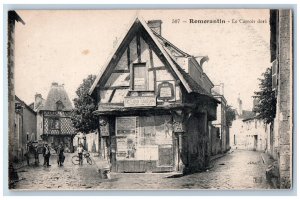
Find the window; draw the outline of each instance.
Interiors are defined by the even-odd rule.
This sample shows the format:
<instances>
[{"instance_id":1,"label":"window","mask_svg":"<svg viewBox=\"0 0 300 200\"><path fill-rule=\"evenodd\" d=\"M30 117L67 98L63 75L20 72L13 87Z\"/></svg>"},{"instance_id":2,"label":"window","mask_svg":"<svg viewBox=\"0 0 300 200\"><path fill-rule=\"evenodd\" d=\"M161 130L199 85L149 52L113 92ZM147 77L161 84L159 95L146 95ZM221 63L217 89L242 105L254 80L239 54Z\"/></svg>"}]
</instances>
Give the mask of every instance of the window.
<instances>
[{"instance_id":1,"label":"window","mask_svg":"<svg viewBox=\"0 0 300 200\"><path fill-rule=\"evenodd\" d=\"M50 118L49 121L49 129L55 130L60 129L60 122L59 118Z\"/></svg>"},{"instance_id":2,"label":"window","mask_svg":"<svg viewBox=\"0 0 300 200\"><path fill-rule=\"evenodd\" d=\"M221 135L220 128L216 128L216 134L217 138L221 138Z\"/></svg>"},{"instance_id":3,"label":"window","mask_svg":"<svg viewBox=\"0 0 300 200\"><path fill-rule=\"evenodd\" d=\"M58 111L62 111L64 107L63 103L61 101L57 101L59 102L56 102L56 108Z\"/></svg>"},{"instance_id":4,"label":"window","mask_svg":"<svg viewBox=\"0 0 300 200\"><path fill-rule=\"evenodd\" d=\"M133 64L132 67L132 76L133 74L132 81L133 79L132 89L138 91L144 91L148 89L147 86L147 82L148 81L147 74L148 76L147 70L146 63L140 63L136 64Z\"/></svg>"}]
</instances>

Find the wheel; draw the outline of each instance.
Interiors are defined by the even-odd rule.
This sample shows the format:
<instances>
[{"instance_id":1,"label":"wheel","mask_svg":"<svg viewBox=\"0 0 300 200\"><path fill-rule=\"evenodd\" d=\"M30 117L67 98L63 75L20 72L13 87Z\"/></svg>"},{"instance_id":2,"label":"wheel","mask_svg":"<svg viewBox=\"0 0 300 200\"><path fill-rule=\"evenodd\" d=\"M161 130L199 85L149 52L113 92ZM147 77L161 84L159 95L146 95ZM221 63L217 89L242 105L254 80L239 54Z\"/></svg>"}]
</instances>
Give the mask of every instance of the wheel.
<instances>
[{"instance_id":1,"label":"wheel","mask_svg":"<svg viewBox=\"0 0 300 200\"><path fill-rule=\"evenodd\" d=\"M89 157L85 158L87 159L88 164L92 165L92 159Z\"/></svg>"},{"instance_id":2,"label":"wheel","mask_svg":"<svg viewBox=\"0 0 300 200\"><path fill-rule=\"evenodd\" d=\"M75 165L79 165L79 156L78 155L74 155L72 158L72 163Z\"/></svg>"}]
</instances>

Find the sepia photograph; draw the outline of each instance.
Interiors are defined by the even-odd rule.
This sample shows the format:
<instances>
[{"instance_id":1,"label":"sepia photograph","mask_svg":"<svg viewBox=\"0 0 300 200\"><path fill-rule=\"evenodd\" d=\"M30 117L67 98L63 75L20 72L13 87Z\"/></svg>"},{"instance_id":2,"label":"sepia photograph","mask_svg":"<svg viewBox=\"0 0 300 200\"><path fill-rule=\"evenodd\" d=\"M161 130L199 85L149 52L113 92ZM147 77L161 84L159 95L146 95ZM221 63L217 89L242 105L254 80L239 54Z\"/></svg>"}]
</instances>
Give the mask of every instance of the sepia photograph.
<instances>
[{"instance_id":1,"label":"sepia photograph","mask_svg":"<svg viewBox=\"0 0 300 200\"><path fill-rule=\"evenodd\" d=\"M293 168L293 97L293 69L294 65L293 36L294 9L220 9L211 9L67 10L8 10L7 15L7 31L8 129L8 150L7 155L8 177L7 187L11 191L70 191L109 190L239 190L245 191L278 190L292 190L294 185Z\"/></svg>"}]
</instances>

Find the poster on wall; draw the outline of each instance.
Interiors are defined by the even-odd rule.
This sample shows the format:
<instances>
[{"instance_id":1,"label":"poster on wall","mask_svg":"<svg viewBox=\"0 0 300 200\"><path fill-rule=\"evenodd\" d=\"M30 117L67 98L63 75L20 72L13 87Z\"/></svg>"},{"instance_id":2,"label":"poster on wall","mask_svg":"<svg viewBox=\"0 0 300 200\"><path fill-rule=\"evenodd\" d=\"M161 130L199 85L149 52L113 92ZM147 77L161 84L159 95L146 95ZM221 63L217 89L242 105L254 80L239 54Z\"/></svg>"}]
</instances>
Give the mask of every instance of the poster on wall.
<instances>
[{"instance_id":1,"label":"poster on wall","mask_svg":"<svg viewBox=\"0 0 300 200\"><path fill-rule=\"evenodd\" d=\"M117 138L116 139L117 145L117 149L116 156L118 160L122 160L126 158L127 152L127 138L125 137L119 137Z\"/></svg>"},{"instance_id":2,"label":"poster on wall","mask_svg":"<svg viewBox=\"0 0 300 200\"><path fill-rule=\"evenodd\" d=\"M148 116L146 117L139 117L140 119L140 129L139 144L143 146L148 145L155 145L155 133L156 135L155 128L155 120L154 116Z\"/></svg>"},{"instance_id":3,"label":"poster on wall","mask_svg":"<svg viewBox=\"0 0 300 200\"><path fill-rule=\"evenodd\" d=\"M117 117L116 120L117 143L117 160L135 159L136 155L136 132L137 126L136 128L137 117Z\"/></svg>"},{"instance_id":4,"label":"poster on wall","mask_svg":"<svg viewBox=\"0 0 300 200\"><path fill-rule=\"evenodd\" d=\"M171 116L165 115L159 115L155 116L155 124L156 140L156 144L172 144L172 135L173 129L172 124L172 120Z\"/></svg>"},{"instance_id":5,"label":"poster on wall","mask_svg":"<svg viewBox=\"0 0 300 200\"><path fill-rule=\"evenodd\" d=\"M135 134L136 132L136 117L116 117L116 134L118 135L122 135Z\"/></svg>"},{"instance_id":6,"label":"poster on wall","mask_svg":"<svg viewBox=\"0 0 300 200\"><path fill-rule=\"evenodd\" d=\"M117 152L116 157L117 155L117 160L121 160L134 159L136 158L136 138L133 136L120 136L118 137L117 138Z\"/></svg>"}]
</instances>

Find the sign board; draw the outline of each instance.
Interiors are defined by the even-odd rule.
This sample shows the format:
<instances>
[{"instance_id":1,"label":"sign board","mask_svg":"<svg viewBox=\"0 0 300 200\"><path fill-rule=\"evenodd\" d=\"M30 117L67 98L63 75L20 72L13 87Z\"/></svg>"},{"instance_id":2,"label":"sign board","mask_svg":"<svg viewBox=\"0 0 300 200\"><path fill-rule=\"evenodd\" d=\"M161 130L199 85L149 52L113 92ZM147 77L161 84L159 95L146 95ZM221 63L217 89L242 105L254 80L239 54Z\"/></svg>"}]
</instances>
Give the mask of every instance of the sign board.
<instances>
[{"instance_id":1,"label":"sign board","mask_svg":"<svg viewBox=\"0 0 300 200\"><path fill-rule=\"evenodd\" d=\"M107 124L103 126L100 126L100 135L103 136L109 136L109 124Z\"/></svg>"},{"instance_id":2,"label":"sign board","mask_svg":"<svg viewBox=\"0 0 300 200\"><path fill-rule=\"evenodd\" d=\"M141 97L142 96L138 97L125 97L124 100L124 107L151 107L156 106L156 97L154 96L145 96Z\"/></svg>"},{"instance_id":3,"label":"sign board","mask_svg":"<svg viewBox=\"0 0 300 200\"><path fill-rule=\"evenodd\" d=\"M174 87L175 83L174 81L161 81L163 82L158 81L157 84L158 95L157 98L160 101L174 101L175 99L175 91Z\"/></svg>"}]
</instances>

